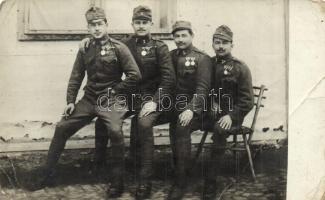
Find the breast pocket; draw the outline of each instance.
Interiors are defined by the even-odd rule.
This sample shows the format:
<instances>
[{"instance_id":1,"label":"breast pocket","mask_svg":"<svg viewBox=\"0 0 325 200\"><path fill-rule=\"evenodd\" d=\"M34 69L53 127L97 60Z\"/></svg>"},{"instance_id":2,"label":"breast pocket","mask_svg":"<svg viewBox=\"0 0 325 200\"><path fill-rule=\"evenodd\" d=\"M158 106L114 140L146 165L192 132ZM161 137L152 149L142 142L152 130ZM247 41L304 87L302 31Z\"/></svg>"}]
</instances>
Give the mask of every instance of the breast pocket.
<instances>
[{"instance_id":1,"label":"breast pocket","mask_svg":"<svg viewBox=\"0 0 325 200\"><path fill-rule=\"evenodd\" d=\"M159 71L157 67L158 63L157 62L157 58L154 56L147 56L143 58L143 68L144 74L142 74L146 77L151 77L156 75Z\"/></svg>"},{"instance_id":2,"label":"breast pocket","mask_svg":"<svg viewBox=\"0 0 325 200\"><path fill-rule=\"evenodd\" d=\"M222 84L223 88L226 88L224 89L229 90L229 92L236 92L238 87L238 81L234 76L230 76L228 77L223 77L222 80Z\"/></svg>"},{"instance_id":3,"label":"breast pocket","mask_svg":"<svg viewBox=\"0 0 325 200\"><path fill-rule=\"evenodd\" d=\"M118 63L117 62L117 57L114 55L107 55L102 57L101 56L101 60L104 65L109 65Z\"/></svg>"}]
</instances>

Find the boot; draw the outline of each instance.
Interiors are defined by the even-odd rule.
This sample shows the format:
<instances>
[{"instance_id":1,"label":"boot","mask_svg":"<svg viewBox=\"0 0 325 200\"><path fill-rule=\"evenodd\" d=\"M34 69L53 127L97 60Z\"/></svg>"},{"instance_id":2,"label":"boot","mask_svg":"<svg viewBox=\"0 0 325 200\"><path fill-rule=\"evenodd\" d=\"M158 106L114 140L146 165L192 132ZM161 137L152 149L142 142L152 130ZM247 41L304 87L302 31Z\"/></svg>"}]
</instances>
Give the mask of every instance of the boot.
<instances>
[{"instance_id":1,"label":"boot","mask_svg":"<svg viewBox=\"0 0 325 200\"><path fill-rule=\"evenodd\" d=\"M167 197L167 200L181 200L183 197L185 193L186 189L185 185L174 184L171 189Z\"/></svg>"},{"instance_id":2,"label":"boot","mask_svg":"<svg viewBox=\"0 0 325 200\"><path fill-rule=\"evenodd\" d=\"M38 169L36 173L31 176L36 177L37 177L37 179L33 181L32 180L33 184L29 186L28 187L27 189L31 191L34 191L42 189L46 187L53 187L55 184L55 174L54 170L47 169L41 168L42 169ZM37 176L36 174L37 172Z\"/></svg>"},{"instance_id":3,"label":"boot","mask_svg":"<svg viewBox=\"0 0 325 200\"><path fill-rule=\"evenodd\" d=\"M204 187L202 196L202 200L211 200L215 199L217 192L217 185L216 180L211 180L205 179L204 182Z\"/></svg>"},{"instance_id":4,"label":"boot","mask_svg":"<svg viewBox=\"0 0 325 200\"><path fill-rule=\"evenodd\" d=\"M90 174L94 176L98 180L105 180L109 179L107 177L107 167L108 169L106 162L98 163L94 162L96 163L93 163L88 172Z\"/></svg>"},{"instance_id":5,"label":"boot","mask_svg":"<svg viewBox=\"0 0 325 200\"><path fill-rule=\"evenodd\" d=\"M147 183L140 184L137 186L136 193L135 195L136 199L137 200L149 199L151 195L151 192L152 186L151 182L145 182Z\"/></svg>"},{"instance_id":6,"label":"boot","mask_svg":"<svg viewBox=\"0 0 325 200\"><path fill-rule=\"evenodd\" d=\"M121 197L124 191L124 182L121 178L121 180L114 182L108 184L107 192L107 196L110 200L112 197L112 199L116 198Z\"/></svg>"},{"instance_id":7,"label":"boot","mask_svg":"<svg viewBox=\"0 0 325 200\"><path fill-rule=\"evenodd\" d=\"M116 198L121 197L124 191L124 167L125 169L124 162L124 144L122 144L116 145L112 144L111 151L112 155L112 159L110 164L112 165L111 172L112 173L111 182L108 184L107 195L108 198Z\"/></svg>"}]
</instances>

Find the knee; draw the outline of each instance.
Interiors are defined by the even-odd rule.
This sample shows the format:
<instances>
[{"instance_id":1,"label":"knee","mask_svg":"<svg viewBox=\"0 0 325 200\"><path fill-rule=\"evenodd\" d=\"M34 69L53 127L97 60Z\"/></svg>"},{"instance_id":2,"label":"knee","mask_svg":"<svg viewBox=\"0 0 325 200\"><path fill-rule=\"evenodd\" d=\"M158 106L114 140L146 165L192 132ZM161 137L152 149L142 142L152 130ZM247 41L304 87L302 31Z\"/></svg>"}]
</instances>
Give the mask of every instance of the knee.
<instances>
[{"instance_id":1,"label":"knee","mask_svg":"<svg viewBox=\"0 0 325 200\"><path fill-rule=\"evenodd\" d=\"M153 123L152 120L151 120L147 117L141 117L143 118L138 118L137 120L138 128L144 130L142 129L146 130L149 129L153 127Z\"/></svg>"},{"instance_id":2,"label":"knee","mask_svg":"<svg viewBox=\"0 0 325 200\"><path fill-rule=\"evenodd\" d=\"M75 125L73 122L72 124L70 120L62 120L58 122L56 126L56 132L65 132L69 130L74 129Z\"/></svg>"},{"instance_id":3,"label":"knee","mask_svg":"<svg viewBox=\"0 0 325 200\"><path fill-rule=\"evenodd\" d=\"M226 135L227 131L221 127L220 128L220 124L216 122L214 125L213 130L215 134L222 135Z\"/></svg>"},{"instance_id":4,"label":"knee","mask_svg":"<svg viewBox=\"0 0 325 200\"><path fill-rule=\"evenodd\" d=\"M60 121L56 126L54 136L55 138L59 138L63 139L64 138L68 139L69 138L68 133L67 133L70 126L69 125L69 124L64 121Z\"/></svg>"},{"instance_id":5,"label":"knee","mask_svg":"<svg viewBox=\"0 0 325 200\"><path fill-rule=\"evenodd\" d=\"M118 143L122 142L124 138L123 139L122 128L120 125L116 124L111 124L111 125L108 130L109 132L110 138L113 143Z\"/></svg>"},{"instance_id":6,"label":"knee","mask_svg":"<svg viewBox=\"0 0 325 200\"><path fill-rule=\"evenodd\" d=\"M217 154L223 154L225 151L227 143L227 137L224 135L214 133L214 134L211 139L212 139L213 143L212 151Z\"/></svg>"},{"instance_id":7,"label":"knee","mask_svg":"<svg viewBox=\"0 0 325 200\"><path fill-rule=\"evenodd\" d=\"M111 123L108 129L109 132L114 135L121 135L122 129L122 125L116 123L112 123L112 125Z\"/></svg>"},{"instance_id":8,"label":"knee","mask_svg":"<svg viewBox=\"0 0 325 200\"><path fill-rule=\"evenodd\" d=\"M64 120L62 120L58 122L56 126L56 130L64 130L68 128L69 126L69 125L68 121Z\"/></svg>"},{"instance_id":9,"label":"knee","mask_svg":"<svg viewBox=\"0 0 325 200\"><path fill-rule=\"evenodd\" d=\"M176 137L181 138L189 138L191 133L190 125L184 126L183 126L178 122L177 121L176 130L175 128L175 133Z\"/></svg>"}]
</instances>

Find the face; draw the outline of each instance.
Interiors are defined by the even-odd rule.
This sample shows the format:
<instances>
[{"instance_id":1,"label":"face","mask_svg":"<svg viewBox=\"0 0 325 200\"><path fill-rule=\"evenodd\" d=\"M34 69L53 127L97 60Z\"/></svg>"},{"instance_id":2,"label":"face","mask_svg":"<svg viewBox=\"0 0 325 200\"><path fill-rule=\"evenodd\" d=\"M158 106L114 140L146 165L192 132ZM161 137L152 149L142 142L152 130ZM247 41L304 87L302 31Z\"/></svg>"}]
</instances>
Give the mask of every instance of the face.
<instances>
[{"instance_id":1,"label":"face","mask_svg":"<svg viewBox=\"0 0 325 200\"><path fill-rule=\"evenodd\" d=\"M180 30L175 32L174 31L173 38L174 36L174 41L178 49L185 49L189 47L192 43L194 35L190 34L189 30Z\"/></svg>"},{"instance_id":2,"label":"face","mask_svg":"<svg viewBox=\"0 0 325 200\"><path fill-rule=\"evenodd\" d=\"M136 35L139 36L145 36L149 34L150 34L151 29L153 25L153 22L152 22L148 20L133 20L132 22L132 26Z\"/></svg>"},{"instance_id":3,"label":"face","mask_svg":"<svg viewBox=\"0 0 325 200\"><path fill-rule=\"evenodd\" d=\"M227 55L231 53L233 46L232 42L230 41L225 40L217 38L214 38L213 41L213 45L212 43L213 48L215 51L216 55L222 57Z\"/></svg>"},{"instance_id":4,"label":"face","mask_svg":"<svg viewBox=\"0 0 325 200\"><path fill-rule=\"evenodd\" d=\"M92 21L88 23L88 29L90 33L95 39L99 39L106 35L108 33L107 28L108 26L104 19L98 19L96 20L92 20Z\"/></svg>"}]
</instances>

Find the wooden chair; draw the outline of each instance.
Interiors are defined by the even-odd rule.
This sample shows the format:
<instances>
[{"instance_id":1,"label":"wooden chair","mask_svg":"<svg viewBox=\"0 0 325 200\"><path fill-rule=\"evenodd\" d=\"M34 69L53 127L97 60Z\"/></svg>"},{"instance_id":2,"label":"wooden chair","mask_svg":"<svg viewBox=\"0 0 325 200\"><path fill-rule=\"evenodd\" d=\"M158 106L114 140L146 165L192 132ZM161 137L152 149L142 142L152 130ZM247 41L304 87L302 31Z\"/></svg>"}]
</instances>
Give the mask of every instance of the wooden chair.
<instances>
[{"instance_id":1,"label":"wooden chair","mask_svg":"<svg viewBox=\"0 0 325 200\"><path fill-rule=\"evenodd\" d=\"M239 157L238 152L241 151L246 151L252 176L255 182L256 179L254 167L251 150L250 145L251 147L251 141L254 133L258 115L261 107L264 107L263 103L262 105L262 100L267 98L263 96L264 92L268 90L264 85L262 85L258 87L255 86L253 87L254 91L254 114L251 126L249 127L243 126L237 131L231 134L233 137L232 145L226 149L229 149L235 153L236 172L238 176ZM208 134L208 131L204 131L200 143L199 142L198 147L194 160L196 164L197 161L199 156L202 151L206 138ZM244 145L240 146L238 141L236 137L240 135L242 136Z\"/></svg>"}]
</instances>

